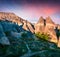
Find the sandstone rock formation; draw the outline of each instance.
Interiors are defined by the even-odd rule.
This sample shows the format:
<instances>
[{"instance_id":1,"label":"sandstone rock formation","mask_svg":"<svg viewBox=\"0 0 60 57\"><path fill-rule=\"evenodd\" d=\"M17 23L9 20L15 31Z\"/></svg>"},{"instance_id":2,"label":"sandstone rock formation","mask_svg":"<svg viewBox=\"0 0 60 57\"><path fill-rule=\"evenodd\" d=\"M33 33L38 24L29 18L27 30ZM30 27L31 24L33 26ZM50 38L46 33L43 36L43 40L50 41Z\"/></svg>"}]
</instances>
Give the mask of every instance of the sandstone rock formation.
<instances>
[{"instance_id":1,"label":"sandstone rock formation","mask_svg":"<svg viewBox=\"0 0 60 57\"><path fill-rule=\"evenodd\" d=\"M56 25L49 16L46 18L46 27L55 29Z\"/></svg>"},{"instance_id":2,"label":"sandstone rock formation","mask_svg":"<svg viewBox=\"0 0 60 57\"><path fill-rule=\"evenodd\" d=\"M58 29L60 29L60 25L58 23L57 25Z\"/></svg>"},{"instance_id":3,"label":"sandstone rock formation","mask_svg":"<svg viewBox=\"0 0 60 57\"><path fill-rule=\"evenodd\" d=\"M38 19L40 20L36 23L42 23L44 26L44 18L42 16Z\"/></svg>"},{"instance_id":4,"label":"sandstone rock formation","mask_svg":"<svg viewBox=\"0 0 60 57\"><path fill-rule=\"evenodd\" d=\"M35 24L35 33L41 32L39 33L45 33L49 34L50 38L51 38L50 41L57 43L57 39L55 30L56 26L56 24L52 21L50 17L48 17L45 19L42 17L41 17L38 22L38 23Z\"/></svg>"},{"instance_id":5,"label":"sandstone rock formation","mask_svg":"<svg viewBox=\"0 0 60 57\"><path fill-rule=\"evenodd\" d=\"M31 23L26 20L27 21L22 22L24 23L23 26L24 29L32 32L33 34L34 32L34 27Z\"/></svg>"},{"instance_id":6,"label":"sandstone rock formation","mask_svg":"<svg viewBox=\"0 0 60 57\"><path fill-rule=\"evenodd\" d=\"M0 20L4 20L13 22L19 25L23 25L23 28L32 32L33 33L34 33L34 29L33 25L29 22L25 20L20 17L17 16L13 13L0 12Z\"/></svg>"},{"instance_id":7,"label":"sandstone rock formation","mask_svg":"<svg viewBox=\"0 0 60 57\"><path fill-rule=\"evenodd\" d=\"M22 28L25 30L29 31L33 33L38 33L38 32L42 33L46 33L49 34L50 38L51 38L50 41L57 43L57 38L55 29L57 26L59 30L60 29L60 25L55 24L51 19L52 18L48 17L45 19L41 16L42 17L38 19L40 20L35 24L34 25L28 21L23 19L22 18L17 16L13 13L0 12L0 22L1 20L6 21L10 21L10 22L18 24L19 26L22 25ZM16 28L11 29L11 28L14 26L10 24L2 23L2 27L3 26L5 30L3 31L9 30L7 31L11 31L14 30L16 32L17 31ZM0 30L2 28L0 25ZM3 25L5 24L5 26ZM7 26L7 30L6 28ZM12 26L10 26L10 25L11 25ZM18 30L19 30L19 29L18 28ZM20 28L20 30L21 30L21 29ZM20 37L20 36L19 35L19 37ZM9 26L9 27L8 27L8 26ZM10 29L9 28L10 27Z\"/></svg>"},{"instance_id":8,"label":"sandstone rock formation","mask_svg":"<svg viewBox=\"0 0 60 57\"><path fill-rule=\"evenodd\" d=\"M46 23L53 24L55 24L49 16L47 17L46 18Z\"/></svg>"}]
</instances>

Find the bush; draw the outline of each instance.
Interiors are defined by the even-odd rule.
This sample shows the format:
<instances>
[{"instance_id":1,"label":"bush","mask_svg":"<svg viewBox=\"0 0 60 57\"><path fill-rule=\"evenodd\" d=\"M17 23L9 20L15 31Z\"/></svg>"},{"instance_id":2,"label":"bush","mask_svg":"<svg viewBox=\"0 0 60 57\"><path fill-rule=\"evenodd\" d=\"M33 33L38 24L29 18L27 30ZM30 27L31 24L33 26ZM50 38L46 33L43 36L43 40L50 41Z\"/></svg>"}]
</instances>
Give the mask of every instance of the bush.
<instances>
[{"instance_id":1,"label":"bush","mask_svg":"<svg viewBox=\"0 0 60 57\"><path fill-rule=\"evenodd\" d=\"M48 34L38 33L35 34L37 38L45 40L49 40L49 38Z\"/></svg>"}]
</instances>

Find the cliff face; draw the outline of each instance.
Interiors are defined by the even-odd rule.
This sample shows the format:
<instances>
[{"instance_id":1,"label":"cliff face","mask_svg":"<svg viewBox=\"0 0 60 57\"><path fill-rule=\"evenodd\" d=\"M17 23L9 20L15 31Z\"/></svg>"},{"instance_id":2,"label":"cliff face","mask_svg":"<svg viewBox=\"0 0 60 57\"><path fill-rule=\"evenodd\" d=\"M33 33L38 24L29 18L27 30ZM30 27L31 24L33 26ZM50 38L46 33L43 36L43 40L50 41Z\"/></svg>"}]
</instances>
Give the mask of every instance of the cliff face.
<instances>
[{"instance_id":1,"label":"cliff face","mask_svg":"<svg viewBox=\"0 0 60 57\"><path fill-rule=\"evenodd\" d=\"M25 20L20 17L17 16L13 13L0 12L0 20L5 20L13 22L19 25L23 25L23 28L26 30L28 30L32 32L33 33L34 33L34 29L32 24L29 22Z\"/></svg>"},{"instance_id":2,"label":"cliff face","mask_svg":"<svg viewBox=\"0 0 60 57\"><path fill-rule=\"evenodd\" d=\"M42 16L40 19L39 17L39 21L35 24L35 33L40 32L42 33L43 32L45 27L44 24L44 18Z\"/></svg>"},{"instance_id":3,"label":"cliff face","mask_svg":"<svg viewBox=\"0 0 60 57\"><path fill-rule=\"evenodd\" d=\"M41 17L38 22L38 23L35 24L35 33L39 33L37 32L43 33L47 33L50 37L51 38L50 41L57 43L57 38L55 29L57 25L52 21L50 17L48 17L45 19ZM58 27L59 27L59 26L58 25Z\"/></svg>"}]
</instances>

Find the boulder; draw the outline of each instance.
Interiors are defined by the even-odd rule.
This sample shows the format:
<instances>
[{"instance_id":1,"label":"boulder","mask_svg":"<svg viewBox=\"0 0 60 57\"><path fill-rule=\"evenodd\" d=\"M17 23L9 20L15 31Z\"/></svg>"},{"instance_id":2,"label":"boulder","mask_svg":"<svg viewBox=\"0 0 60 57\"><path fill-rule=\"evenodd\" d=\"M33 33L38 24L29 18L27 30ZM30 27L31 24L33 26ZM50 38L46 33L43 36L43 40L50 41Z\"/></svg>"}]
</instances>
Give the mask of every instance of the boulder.
<instances>
[{"instance_id":1,"label":"boulder","mask_svg":"<svg viewBox=\"0 0 60 57\"><path fill-rule=\"evenodd\" d=\"M10 45L9 39L6 37L1 37L0 40L0 44L5 45Z\"/></svg>"}]
</instances>

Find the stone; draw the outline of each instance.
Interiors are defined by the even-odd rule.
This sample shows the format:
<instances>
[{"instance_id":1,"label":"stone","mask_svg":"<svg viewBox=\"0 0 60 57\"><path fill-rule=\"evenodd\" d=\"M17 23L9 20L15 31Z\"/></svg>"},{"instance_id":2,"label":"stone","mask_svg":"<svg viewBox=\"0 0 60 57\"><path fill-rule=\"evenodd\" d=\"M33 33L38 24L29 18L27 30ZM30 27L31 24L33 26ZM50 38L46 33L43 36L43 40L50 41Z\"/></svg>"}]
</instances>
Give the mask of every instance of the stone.
<instances>
[{"instance_id":1,"label":"stone","mask_svg":"<svg viewBox=\"0 0 60 57\"><path fill-rule=\"evenodd\" d=\"M5 45L10 45L9 39L7 37L3 37L1 38L0 39L0 44Z\"/></svg>"},{"instance_id":2,"label":"stone","mask_svg":"<svg viewBox=\"0 0 60 57\"><path fill-rule=\"evenodd\" d=\"M52 42L57 43L57 38L55 30L56 26L56 24L52 21L50 17L47 17L45 20L42 16L37 23L35 25L35 33L39 33L38 32L46 34L47 33L49 35L51 43Z\"/></svg>"},{"instance_id":3,"label":"stone","mask_svg":"<svg viewBox=\"0 0 60 57\"><path fill-rule=\"evenodd\" d=\"M15 23L19 25L19 27L22 23L24 29L27 30L32 31L30 32L34 33L34 26L32 25L33 24L25 20L20 17L19 17L13 13L5 12L0 12L0 20L9 21L13 23Z\"/></svg>"}]
</instances>

